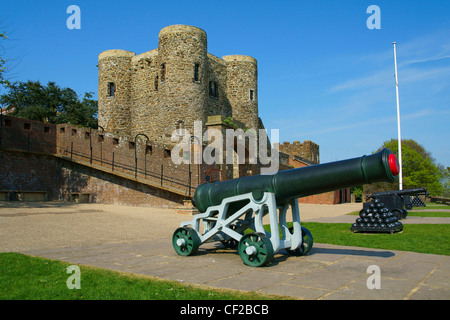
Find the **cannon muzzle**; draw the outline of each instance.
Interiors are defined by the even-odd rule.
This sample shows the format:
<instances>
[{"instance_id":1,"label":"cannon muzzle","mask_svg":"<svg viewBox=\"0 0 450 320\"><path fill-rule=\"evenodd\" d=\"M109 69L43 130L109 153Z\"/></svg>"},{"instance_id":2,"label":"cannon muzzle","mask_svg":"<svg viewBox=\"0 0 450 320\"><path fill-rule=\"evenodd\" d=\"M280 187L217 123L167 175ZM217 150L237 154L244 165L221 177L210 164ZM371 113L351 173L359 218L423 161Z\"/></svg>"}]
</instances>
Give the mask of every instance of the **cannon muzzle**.
<instances>
[{"instance_id":1,"label":"cannon muzzle","mask_svg":"<svg viewBox=\"0 0 450 320\"><path fill-rule=\"evenodd\" d=\"M221 182L205 183L198 186L192 200L195 207L202 213L206 211L208 207L218 205L226 198L251 192L255 199L261 198L264 192L273 192L276 197L277 203L286 203L292 199L365 184L370 184L376 182L393 182L400 171L397 157L389 150L385 148L379 152L368 156L294 169L280 171L272 175L262 175L250 176Z\"/></svg>"}]
</instances>

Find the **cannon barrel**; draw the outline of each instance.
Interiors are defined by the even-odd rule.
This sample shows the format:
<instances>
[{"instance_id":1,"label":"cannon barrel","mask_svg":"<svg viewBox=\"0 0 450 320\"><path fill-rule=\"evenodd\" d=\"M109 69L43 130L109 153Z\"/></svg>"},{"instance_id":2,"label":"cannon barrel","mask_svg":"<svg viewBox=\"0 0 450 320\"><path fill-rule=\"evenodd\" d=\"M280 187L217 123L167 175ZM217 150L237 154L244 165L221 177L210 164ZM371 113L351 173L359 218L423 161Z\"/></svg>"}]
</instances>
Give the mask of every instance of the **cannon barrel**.
<instances>
[{"instance_id":1,"label":"cannon barrel","mask_svg":"<svg viewBox=\"0 0 450 320\"><path fill-rule=\"evenodd\" d=\"M194 206L202 213L206 211L208 207L220 204L226 198L252 192L255 199L260 200L264 192L274 192L278 203L285 203L295 198L366 184L385 181L390 182L394 181L399 172L399 166L397 158L392 152L385 148L379 152L368 156L294 169L280 171L272 175L259 175L243 177L226 181L202 184L197 187L192 200Z\"/></svg>"},{"instance_id":2,"label":"cannon barrel","mask_svg":"<svg viewBox=\"0 0 450 320\"><path fill-rule=\"evenodd\" d=\"M380 196L393 195L403 196L404 195L418 195L416 194L424 195L428 195L428 192L426 188L412 188L414 189L394 190L382 192L376 192L369 196L371 198L375 198Z\"/></svg>"}]
</instances>

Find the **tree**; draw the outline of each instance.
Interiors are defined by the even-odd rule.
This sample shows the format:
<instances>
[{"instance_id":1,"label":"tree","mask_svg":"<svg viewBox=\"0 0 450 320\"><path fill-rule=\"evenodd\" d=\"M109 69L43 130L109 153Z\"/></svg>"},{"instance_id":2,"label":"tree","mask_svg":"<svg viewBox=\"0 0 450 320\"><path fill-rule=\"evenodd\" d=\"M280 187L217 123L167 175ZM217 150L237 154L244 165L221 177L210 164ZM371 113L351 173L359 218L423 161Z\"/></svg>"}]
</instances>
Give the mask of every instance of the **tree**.
<instances>
[{"instance_id":1,"label":"tree","mask_svg":"<svg viewBox=\"0 0 450 320\"><path fill-rule=\"evenodd\" d=\"M0 85L8 84L9 82L5 79L4 78L4 74L6 70L6 65L5 67L6 61L3 56L2 58L0 55ZM0 40L6 40L7 38L5 32L1 32L0 35ZM1 45L0 48L2 47Z\"/></svg>"},{"instance_id":2,"label":"tree","mask_svg":"<svg viewBox=\"0 0 450 320\"><path fill-rule=\"evenodd\" d=\"M443 187L443 190L442 195L447 198L450 198L450 167L444 168L442 166L443 175L441 179L441 183Z\"/></svg>"},{"instance_id":3,"label":"tree","mask_svg":"<svg viewBox=\"0 0 450 320\"><path fill-rule=\"evenodd\" d=\"M97 101L92 99L93 93L86 93L81 101L75 91L69 88L61 88L53 82L49 82L46 86L41 85L39 81L29 81L25 82L17 82L5 85L9 93L0 96L0 103L6 105L6 110L11 112L11 115L22 118L53 123L68 123L93 128L97 128Z\"/></svg>"},{"instance_id":4,"label":"tree","mask_svg":"<svg viewBox=\"0 0 450 320\"><path fill-rule=\"evenodd\" d=\"M435 160L427 150L415 141L410 139L402 140L402 151L403 189L423 187L427 188L428 192L433 195L441 195L443 191L443 188L440 180L443 175L442 166L438 165ZM394 190L398 190L399 186L399 178L393 183L379 183L365 189L366 194L378 191ZM392 151L393 153L398 154L398 139L391 139L390 141L386 141L378 151L385 147Z\"/></svg>"}]
</instances>

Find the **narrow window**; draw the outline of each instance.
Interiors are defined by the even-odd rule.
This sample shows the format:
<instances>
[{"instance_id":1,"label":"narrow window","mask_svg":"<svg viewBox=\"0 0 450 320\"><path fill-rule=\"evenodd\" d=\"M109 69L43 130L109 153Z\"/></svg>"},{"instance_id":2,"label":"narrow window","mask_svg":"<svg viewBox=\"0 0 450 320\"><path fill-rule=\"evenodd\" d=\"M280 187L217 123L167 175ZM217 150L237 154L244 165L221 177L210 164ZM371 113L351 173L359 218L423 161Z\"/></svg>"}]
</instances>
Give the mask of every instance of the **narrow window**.
<instances>
[{"instance_id":1,"label":"narrow window","mask_svg":"<svg viewBox=\"0 0 450 320\"><path fill-rule=\"evenodd\" d=\"M135 149L135 143L130 141L129 142L129 149Z\"/></svg>"},{"instance_id":2,"label":"narrow window","mask_svg":"<svg viewBox=\"0 0 450 320\"><path fill-rule=\"evenodd\" d=\"M218 96L218 84L216 82L212 81L210 81L209 84L209 93L210 97L214 97L217 98Z\"/></svg>"},{"instance_id":3,"label":"narrow window","mask_svg":"<svg viewBox=\"0 0 450 320\"><path fill-rule=\"evenodd\" d=\"M85 138L86 140L90 139L90 133L89 132L85 132Z\"/></svg>"},{"instance_id":4,"label":"narrow window","mask_svg":"<svg viewBox=\"0 0 450 320\"><path fill-rule=\"evenodd\" d=\"M167 149L164 149L164 158L171 158L171 150Z\"/></svg>"},{"instance_id":5,"label":"narrow window","mask_svg":"<svg viewBox=\"0 0 450 320\"><path fill-rule=\"evenodd\" d=\"M185 128L184 121L180 120L178 120L176 124L176 128L177 130L182 129L184 129Z\"/></svg>"},{"instance_id":6,"label":"narrow window","mask_svg":"<svg viewBox=\"0 0 450 320\"><path fill-rule=\"evenodd\" d=\"M50 133L50 127L46 126L44 128L44 133Z\"/></svg>"},{"instance_id":7,"label":"narrow window","mask_svg":"<svg viewBox=\"0 0 450 320\"><path fill-rule=\"evenodd\" d=\"M24 123L24 129L27 130L31 130L31 124L29 123Z\"/></svg>"},{"instance_id":8,"label":"narrow window","mask_svg":"<svg viewBox=\"0 0 450 320\"><path fill-rule=\"evenodd\" d=\"M154 81L154 90L157 91L158 91L158 85L159 79L157 78L159 78L157 74Z\"/></svg>"},{"instance_id":9,"label":"narrow window","mask_svg":"<svg viewBox=\"0 0 450 320\"><path fill-rule=\"evenodd\" d=\"M255 99L255 90L251 89L250 90L249 96L250 100L250 101L254 101Z\"/></svg>"},{"instance_id":10,"label":"narrow window","mask_svg":"<svg viewBox=\"0 0 450 320\"><path fill-rule=\"evenodd\" d=\"M199 74L200 64L195 64L194 67L194 82L198 82L200 81L199 78Z\"/></svg>"},{"instance_id":11,"label":"narrow window","mask_svg":"<svg viewBox=\"0 0 450 320\"><path fill-rule=\"evenodd\" d=\"M108 97L114 97L115 93L115 83L113 82L108 82L107 91Z\"/></svg>"},{"instance_id":12,"label":"narrow window","mask_svg":"<svg viewBox=\"0 0 450 320\"><path fill-rule=\"evenodd\" d=\"M152 155L152 146L150 145L146 145L145 153L151 155Z\"/></svg>"},{"instance_id":13,"label":"narrow window","mask_svg":"<svg viewBox=\"0 0 450 320\"><path fill-rule=\"evenodd\" d=\"M162 63L161 66L161 82L164 82L165 81L166 71L166 63Z\"/></svg>"},{"instance_id":14,"label":"narrow window","mask_svg":"<svg viewBox=\"0 0 450 320\"><path fill-rule=\"evenodd\" d=\"M60 127L60 134L64 134L65 132L65 127Z\"/></svg>"},{"instance_id":15,"label":"narrow window","mask_svg":"<svg viewBox=\"0 0 450 320\"><path fill-rule=\"evenodd\" d=\"M119 143L119 139L117 138L113 138L113 145L118 145Z\"/></svg>"},{"instance_id":16,"label":"narrow window","mask_svg":"<svg viewBox=\"0 0 450 320\"><path fill-rule=\"evenodd\" d=\"M77 130L76 129L72 129L72 133L71 131L72 135L73 136L77 134Z\"/></svg>"},{"instance_id":17,"label":"narrow window","mask_svg":"<svg viewBox=\"0 0 450 320\"><path fill-rule=\"evenodd\" d=\"M103 142L104 140L104 135L98 135L98 142Z\"/></svg>"}]
</instances>

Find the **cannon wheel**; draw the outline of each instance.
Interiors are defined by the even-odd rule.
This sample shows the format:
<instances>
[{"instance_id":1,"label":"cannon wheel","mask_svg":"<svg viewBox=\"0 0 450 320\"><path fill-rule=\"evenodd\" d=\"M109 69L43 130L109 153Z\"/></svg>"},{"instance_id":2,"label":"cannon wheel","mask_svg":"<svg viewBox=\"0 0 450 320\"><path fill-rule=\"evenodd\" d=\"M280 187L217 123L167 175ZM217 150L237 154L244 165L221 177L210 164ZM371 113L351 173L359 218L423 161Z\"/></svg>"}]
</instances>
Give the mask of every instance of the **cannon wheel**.
<instances>
[{"instance_id":1,"label":"cannon wheel","mask_svg":"<svg viewBox=\"0 0 450 320\"><path fill-rule=\"evenodd\" d=\"M181 227L176 229L174 233L172 238L172 242L174 249L178 255L185 256L193 255L197 252L201 242L196 231L189 227Z\"/></svg>"},{"instance_id":2,"label":"cannon wheel","mask_svg":"<svg viewBox=\"0 0 450 320\"><path fill-rule=\"evenodd\" d=\"M399 220L401 220L403 217L403 210L398 209L394 209L391 211L394 215L394 217L395 217Z\"/></svg>"},{"instance_id":3,"label":"cannon wheel","mask_svg":"<svg viewBox=\"0 0 450 320\"><path fill-rule=\"evenodd\" d=\"M238 246L239 241L234 239L230 237L226 240L221 240L221 243L226 247L231 249L235 249L239 247ZM233 225L229 227L231 228L229 229L236 230L236 225Z\"/></svg>"},{"instance_id":4,"label":"cannon wheel","mask_svg":"<svg viewBox=\"0 0 450 320\"><path fill-rule=\"evenodd\" d=\"M254 267L258 267L262 266L266 264L272 260L274 256L274 252L272 244L269 238L265 234L261 233L251 233L243 236L239 242L238 247L238 252L242 260L246 265Z\"/></svg>"},{"instance_id":5,"label":"cannon wheel","mask_svg":"<svg viewBox=\"0 0 450 320\"><path fill-rule=\"evenodd\" d=\"M313 239L312 235L309 230L304 227L301 227L302 233L302 243L299 248L294 250L286 249L286 251L290 254L294 256L300 256L308 254L311 250L313 246ZM293 228L292 227L288 229L291 233L293 232Z\"/></svg>"}]
</instances>

